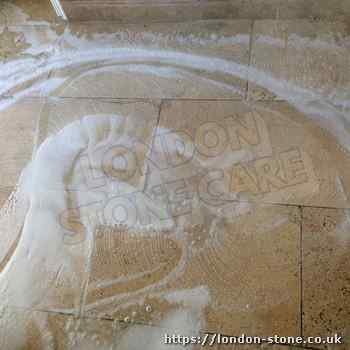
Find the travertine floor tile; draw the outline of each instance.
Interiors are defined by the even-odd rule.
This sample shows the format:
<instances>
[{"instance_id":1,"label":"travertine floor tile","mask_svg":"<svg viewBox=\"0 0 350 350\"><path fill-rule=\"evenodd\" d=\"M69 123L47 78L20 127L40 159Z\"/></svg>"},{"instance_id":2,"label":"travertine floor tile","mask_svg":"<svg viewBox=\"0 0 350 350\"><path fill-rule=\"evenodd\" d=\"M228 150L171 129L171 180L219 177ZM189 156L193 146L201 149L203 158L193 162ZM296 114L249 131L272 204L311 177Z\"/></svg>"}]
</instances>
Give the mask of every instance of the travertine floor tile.
<instances>
[{"instance_id":1,"label":"travertine floor tile","mask_svg":"<svg viewBox=\"0 0 350 350\"><path fill-rule=\"evenodd\" d=\"M11 283L7 296L9 305L32 307L48 310L56 310L78 314L80 309L80 303L84 296L87 269L91 252L91 243L79 229L79 224L77 235L73 235L79 215L83 215L84 206L90 203L81 202L93 198L109 198L116 190L113 186L114 177L110 176L110 184L96 187L95 178L89 178L92 167L84 167L83 160L90 160L99 152L95 159L104 159L112 149L112 144L106 141L112 135L117 138L112 142L118 142L117 134L113 134L109 134L99 129L98 120L116 120L116 124L109 131L119 132L122 146L127 141L132 147L134 142L140 144L140 151L137 144L130 152L137 151L137 159L144 163L140 156L145 156L151 143L158 116L158 102L148 102L136 101L132 102L100 101L94 100L48 99L42 107L38 125L37 150L44 139L59 133L64 127L75 122L80 126L79 132L86 141L86 153L82 151L72 166L79 168L85 181L72 182L67 179L64 186L58 181L50 184L44 169L33 174L42 177L43 181L37 178L33 178L45 192L52 192L51 196L44 197L38 205L36 215L44 215L44 208L52 206L53 198L60 198L52 210L55 229L50 232L51 236L42 235L43 227L37 227L34 237L30 237L25 233L17 248L6 277ZM16 280L11 278L13 274L21 269L26 262L27 250L31 256L28 268L28 278L20 281L25 285L30 280L35 291L28 300L16 297L20 290L15 293ZM54 153L50 153L46 165L50 171L70 172L71 168L64 169L66 159L57 148L57 158ZM142 181L142 166L139 172L133 174L134 186L143 187ZM46 239L50 239L49 252L39 248L45 244ZM29 229L38 224L29 217ZM69 143L71 139L67 138L60 141ZM96 149L91 148L95 143ZM40 275L41 282L37 281Z\"/></svg>"},{"instance_id":2,"label":"travertine floor tile","mask_svg":"<svg viewBox=\"0 0 350 350\"><path fill-rule=\"evenodd\" d=\"M112 320L102 320L90 318L81 318L74 321L74 335L72 343L72 349L105 349L112 350L114 349L115 331L115 326Z\"/></svg>"},{"instance_id":3,"label":"travertine floor tile","mask_svg":"<svg viewBox=\"0 0 350 350\"><path fill-rule=\"evenodd\" d=\"M53 22L57 21L57 17L52 6L49 1L37 0L12 0L8 1L2 1L0 5L0 24L9 25L36 24L48 24L48 22Z\"/></svg>"},{"instance_id":4,"label":"travertine floor tile","mask_svg":"<svg viewBox=\"0 0 350 350\"><path fill-rule=\"evenodd\" d=\"M76 218L76 210L85 204L78 201L86 195L73 186L65 188L47 187L45 175L35 172L36 176L43 176L44 183L35 178L30 179L43 187L44 192L53 192L49 204L43 199L38 203L31 203L31 208L38 207L38 215L43 212L42 207L51 207L53 198L61 198L63 202L67 201L67 210L55 218L55 229L49 235L43 234L43 228L40 224L33 231L29 230L38 224L35 220L30 223L31 217L27 218L29 227L18 242L10 242L14 246L10 263L6 265L6 274L2 276L3 286L8 286L3 297L10 306L37 308L75 313L79 312L81 300L84 296L84 285L87 276L86 272L91 251L90 242L79 235L70 237ZM6 107L5 103L15 102L13 99L5 99L2 104L1 120L3 132L7 138L3 138L3 158L2 187L7 188L16 184L19 173L31 159L31 151L33 146L34 132L37 128L37 148L48 137L56 134L68 124L83 120L80 131L89 139L86 146L89 150L84 159L92 155L91 145L97 141L99 151L108 153L110 149L103 148L103 143L109 135L102 132L94 134L89 121L108 118L117 120L114 131L119 131L121 143L128 141L131 146L136 145L131 151L135 151L141 164L140 172L133 174L134 188L143 188L142 180L144 159L150 147L158 116L159 103L138 101L120 102L89 100L24 100ZM102 195L106 197L113 194L114 187L90 188L90 182L85 183L85 191L90 191L89 195ZM52 169L46 164L52 171L63 168L65 163L59 163L59 159L50 154ZM32 285L31 292L23 298L23 289L28 288L28 283ZM27 271L19 280L12 278L21 271ZM46 239L50 242L46 252L42 247ZM58 206L53 209L53 214L62 207ZM23 216L17 224L23 225ZM82 175L87 175L83 168ZM98 159L104 158L100 153ZM6 253L1 259L5 258L7 263ZM82 165L77 161L76 166ZM112 184L114 178L110 176ZM113 170L115 165L110 164ZM30 255L30 264L27 263ZM95 186L94 178L91 180ZM81 154L82 160L85 154ZM6 226L7 230L12 228ZM28 237L27 232L31 233Z\"/></svg>"},{"instance_id":5,"label":"travertine floor tile","mask_svg":"<svg viewBox=\"0 0 350 350\"><path fill-rule=\"evenodd\" d=\"M184 215L177 218L174 228L164 232L133 232L114 229L100 233L96 248L98 253L93 259L84 314L110 317L122 320L162 325L163 319L175 312L189 311L189 316L201 319L201 329L232 334L243 332L247 334L265 335L270 334L297 335L299 330L299 278L298 274L299 240L299 230L298 209L274 206L257 206L248 208L245 213L235 217L227 215L227 218L215 216L203 208L192 215Z\"/></svg>"},{"instance_id":6,"label":"travertine floor tile","mask_svg":"<svg viewBox=\"0 0 350 350\"><path fill-rule=\"evenodd\" d=\"M331 336L336 333L346 337L344 345L334 345L334 349L348 349L350 331L349 327L350 311L350 264L349 253L350 243L349 212L345 210L303 208L303 255L302 259L303 281L303 332L305 336ZM324 345L323 349L329 349Z\"/></svg>"},{"instance_id":7,"label":"travertine floor tile","mask_svg":"<svg viewBox=\"0 0 350 350\"><path fill-rule=\"evenodd\" d=\"M102 23L49 26L47 22L55 18L48 2L18 0L0 3L0 64L13 63L14 70L34 59L43 73L17 85L24 74L20 73L6 95L15 95L24 90L31 96L53 95L46 99L0 100L0 149L0 206L16 183L21 171L45 140L71 123L81 122L89 148L81 154L81 175L86 176L85 169L91 172L83 190L72 185L64 194L71 207L59 217L57 233L62 240L53 241L40 224L34 231L45 233L15 240L13 249L22 251L7 265L9 258L1 252L0 271L8 266L9 275L1 280L3 302L13 307L0 310L0 350L76 349L155 350L163 340L164 333L195 334L200 330L236 335L242 333L254 335L324 336L340 333L350 337L348 210L301 208L295 206L349 207L350 177L349 156L338 140L284 102L262 102L251 105L238 101L159 101L163 98L241 100L246 94L250 50L252 70L248 91L250 100L281 100L287 97L275 90L276 85L254 85L256 69L281 82L281 86L294 85L341 102L349 97L349 48L343 40L348 33L347 24L309 21L257 21L254 26L254 38L250 43L251 20L218 20L176 24L120 25ZM90 119L117 118L123 140L132 141L130 150L139 162L125 195L109 177L108 184L101 185L97 165L90 161L92 143L98 144L96 159L104 160L109 151L100 142L108 137L96 127L96 136L83 121ZM119 200L109 207L112 218L123 202L127 204L136 228L126 230L124 226L100 225L88 238L79 225L85 203L74 203L82 192ZM272 0L258 13L242 6L228 5L232 16L255 17L275 16L281 18L306 15L302 11L331 18L333 5L320 6L313 0L300 7L299 0L288 1ZM217 349L289 350L288 346L241 346L213 346ZM103 177L121 165L113 152ZM346 344L334 349L347 350L350 342L346 337ZM340 0L342 11L348 10L348 4ZM13 224L10 219L5 226L1 220L3 231ZM59 191L63 188L43 188L48 191ZM35 271L31 279L23 272ZM44 209L52 203L39 203ZM47 69L48 64L61 68ZM21 6L28 15L12 4ZM211 17L224 14L215 11ZM47 311L29 311L25 308Z\"/></svg>"},{"instance_id":8,"label":"travertine floor tile","mask_svg":"<svg viewBox=\"0 0 350 350\"><path fill-rule=\"evenodd\" d=\"M349 49L345 40L349 33L348 28L345 22L319 22L303 20L275 21L266 20L255 22L253 29L251 63L252 68L271 76L281 84L283 88L279 87L267 80L263 81L257 85L253 83L258 74L253 70L250 74L250 79L248 93L249 98L255 100L277 100L293 98L292 87L294 85L325 96L332 96L337 93L341 96L348 96L347 92L350 84L350 77L348 68L350 64L349 57ZM269 83L269 86L262 86Z\"/></svg>"},{"instance_id":9,"label":"travertine floor tile","mask_svg":"<svg viewBox=\"0 0 350 350\"><path fill-rule=\"evenodd\" d=\"M242 18L267 19L288 19L292 20L305 19L322 19L327 20L346 19L350 13L350 8L349 3L345 0L335 0L334 2L330 3L324 0L309 0L306 2L302 0L256 0L252 6L244 5L239 6L239 14Z\"/></svg>"},{"instance_id":10,"label":"travertine floor tile","mask_svg":"<svg viewBox=\"0 0 350 350\"><path fill-rule=\"evenodd\" d=\"M129 137L139 138L140 142L150 142L158 115L158 106L151 103L140 102L120 104L94 101L68 101L60 103L45 103L41 100L24 100L5 108L5 103L13 102L13 99L5 99L2 104L1 121L4 135L3 140L3 155L2 186L12 186L16 184L19 173L30 160L33 146L34 132L40 114L40 119L38 130L37 144L48 136L56 133L67 124L92 113L96 116L100 115L125 116L124 125L129 124L125 129ZM44 257L45 252L37 246L40 240L40 228L37 233L38 237L28 237L21 239L12 258L11 267L7 266L8 275L3 276L3 282L8 281L10 286L6 295L7 303L12 306L31 307L53 310L63 310L75 313L79 312L80 301L83 296L83 287L85 279L86 262L89 256L89 242L85 241L64 240L66 227L63 221L63 227L59 228L61 230L63 242L54 243L51 238L50 248L56 251L48 254L49 258ZM23 290L16 285L16 279L10 277L22 268L23 264L28 267L28 276L17 281L25 287L27 282L31 281L33 289L39 293L35 296L30 294L29 298L15 297L23 294ZM26 248L32 257L28 266ZM46 188L47 191L60 190L55 188ZM68 200L72 194L67 192L66 196ZM133 118L134 127L131 128ZM57 163L57 167L63 166ZM60 192L56 195L61 196Z\"/></svg>"},{"instance_id":11,"label":"travertine floor tile","mask_svg":"<svg viewBox=\"0 0 350 350\"><path fill-rule=\"evenodd\" d=\"M70 346L70 339L73 333L70 325L74 321L72 317L63 315L32 311L24 309L7 308L1 311L0 324L0 341L1 349L8 350L20 349L31 350L41 350L53 348L59 350L73 349Z\"/></svg>"},{"instance_id":12,"label":"travertine floor tile","mask_svg":"<svg viewBox=\"0 0 350 350\"><path fill-rule=\"evenodd\" d=\"M241 99L245 94L246 87L245 74L249 60L249 50L251 22L247 20L228 21L218 20L216 21L200 21L195 23L134 25L96 24L72 24L66 30L77 37L76 44L81 40L81 58L71 67L53 72L52 77L57 77L65 80L64 84L55 91L52 95L82 97L145 98L181 97L190 98L232 98ZM239 72L238 76L218 71L219 66L225 65L221 61L216 63L211 61L214 57L237 65ZM90 49L91 60L80 68L86 49ZM63 52L69 45L68 36L63 36L60 45ZM92 49L95 49L96 55L94 62ZM85 44L84 39L91 41L90 45Z\"/></svg>"},{"instance_id":13,"label":"travertine floor tile","mask_svg":"<svg viewBox=\"0 0 350 350\"><path fill-rule=\"evenodd\" d=\"M142 189L144 185L144 179L146 171L146 157L150 149L158 118L160 102L155 100L145 101L130 100L126 101L89 99L61 99L49 98L43 107L38 128L37 147L48 137L56 134L64 128L70 125L78 128L80 134L88 140L86 149L82 150L74 166L78 175L70 183L69 190L90 191L92 195L98 194L106 198L119 191L119 186L114 185L116 178L122 173L126 176L121 180L125 181L127 176L128 183L136 188ZM99 131L98 120L111 125L109 130ZM122 162L119 166L112 162L119 157Z\"/></svg>"},{"instance_id":14,"label":"travertine floor tile","mask_svg":"<svg viewBox=\"0 0 350 350\"><path fill-rule=\"evenodd\" d=\"M22 51L21 45L19 45L21 40L18 35L8 30L8 28L4 26L0 26L0 40L1 48L0 55L1 63L3 63L8 59L14 57L16 57L17 54Z\"/></svg>"},{"instance_id":15,"label":"travertine floor tile","mask_svg":"<svg viewBox=\"0 0 350 350\"><path fill-rule=\"evenodd\" d=\"M347 0L334 0L331 4L324 0L309 0L306 2L302 0L258 0L247 0L233 1L221 0L204 2L199 4L191 1L175 1L169 2L166 0L150 4L143 2L138 2L108 3L103 6L90 6L85 3L66 1L62 2L69 18L73 20L81 20L85 21L98 20L111 20L122 23L127 22L139 23L155 21L171 21L203 19L215 19L219 18L234 19L244 18L257 19L269 19L288 18L292 19L303 18L323 18L327 19L344 18L348 17L350 13L350 8Z\"/></svg>"},{"instance_id":16,"label":"travertine floor tile","mask_svg":"<svg viewBox=\"0 0 350 350\"><path fill-rule=\"evenodd\" d=\"M46 50L48 52L51 45L56 41L58 32L54 31L61 29L61 26L53 25L49 26L43 25L11 25L1 27L1 57L11 60L21 58L31 57L37 54L44 54Z\"/></svg>"},{"instance_id":17,"label":"travertine floor tile","mask_svg":"<svg viewBox=\"0 0 350 350\"><path fill-rule=\"evenodd\" d=\"M148 4L143 2L133 3L109 3L102 6L89 6L84 3L72 3L64 0L63 5L68 17L73 20L91 21L103 19L109 21L115 21L118 23L144 23L156 21L166 22L171 21L207 19L226 18L233 18L237 13L237 5L231 3L226 1L206 2L198 6L199 4L186 1L160 2Z\"/></svg>"},{"instance_id":18,"label":"travertine floor tile","mask_svg":"<svg viewBox=\"0 0 350 350\"><path fill-rule=\"evenodd\" d=\"M47 25L12 25L5 27L0 27L0 62L4 64L0 77L4 79L1 83L0 88L0 95L7 96L45 96L56 83L47 81L51 70L49 63L45 64L45 60L53 53L56 41L58 40L58 35L63 27L58 25L47 26ZM33 62L37 62L35 69L31 68L35 63Z\"/></svg>"},{"instance_id":19,"label":"travertine floor tile","mask_svg":"<svg viewBox=\"0 0 350 350\"><path fill-rule=\"evenodd\" d=\"M152 192L161 182L165 187L179 178L186 182L184 191L191 197L195 193L199 194L201 200L214 203L220 200L258 201L268 203L279 203L342 207L349 205L347 193L350 182L350 171L347 153L343 151L335 139L317 126L316 122L312 121L285 103L258 103L252 106L236 101L173 101L162 104L160 121L152 155L153 162L150 167L151 171L149 191ZM194 177L199 175L202 180L198 182Z\"/></svg>"},{"instance_id":20,"label":"travertine floor tile","mask_svg":"<svg viewBox=\"0 0 350 350\"><path fill-rule=\"evenodd\" d=\"M72 3L69 1L63 1L63 6L69 19L75 20L90 21L99 20L114 21L118 23L142 23L153 22L188 21L202 19L233 18L240 18L240 8L244 6L243 2L238 3L230 1L210 1L198 4L190 1L175 1L170 2L166 1L159 1L156 3L147 3L143 2L109 3L102 6L89 6L85 3ZM258 14L258 11L251 11ZM254 5L250 4L252 9Z\"/></svg>"},{"instance_id":21,"label":"travertine floor tile","mask_svg":"<svg viewBox=\"0 0 350 350\"><path fill-rule=\"evenodd\" d=\"M122 229L104 229L96 233L95 245L84 313L89 314L157 323L168 313L186 303L187 298L198 298L199 307L205 309L207 296L206 285L212 298L205 312L208 329L234 334L243 330L252 334L271 334L274 330L290 334L298 334L298 256L299 228L298 209L285 207L261 208L245 201L237 203L225 193L215 172L212 178L203 176L214 169L224 170L248 157L248 161L271 157L273 150L283 153L291 149L293 145L281 146L281 138L269 129L279 127L283 130L284 122L295 126L296 122L267 110L253 112L245 105L235 102L204 102L178 101L162 105L158 133L154 140L155 152L151 153L145 191L153 203L161 202L167 209L168 216L163 217L145 198L131 198L133 205L131 209L139 210L160 221L174 219L173 226L167 230L140 231L136 229L127 233ZM218 145L215 132L225 133L225 124L227 118L231 128L230 142L222 137L223 144ZM201 154L188 158L188 140L196 140ZM313 182L305 179L300 184L313 193ZM293 140L295 148L300 146L300 140L294 134ZM306 160L303 168L304 172L313 171ZM237 153L232 157L231 145ZM289 290L287 294L283 294L280 288ZM285 133L292 133L289 125ZM276 285L275 278L281 279ZM290 196L287 189L286 199Z\"/></svg>"},{"instance_id":22,"label":"travertine floor tile","mask_svg":"<svg viewBox=\"0 0 350 350\"><path fill-rule=\"evenodd\" d=\"M191 330L185 329L179 324L171 323L176 319L173 315L167 319L163 327L158 327L139 324L132 324L89 318L75 318L69 315L7 308L2 310L0 318L0 341L1 349L6 350L22 349L27 350L45 350L49 349L66 350L91 349L126 350L139 350L141 343L143 349L147 350L173 348L173 346L164 343L166 335L179 334L187 336L197 335L203 339L205 333L191 333ZM258 350L267 349L271 350L302 349L298 347L293 347L273 345L239 345L225 345L203 346L195 345L190 348L196 350L204 348L228 350ZM175 349L179 349L183 346L176 345Z\"/></svg>"},{"instance_id":23,"label":"travertine floor tile","mask_svg":"<svg viewBox=\"0 0 350 350\"><path fill-rule=\"evenodd\" d=\"M195 3L179 1L170 3L166 1L157 3L154 7L147 4L124 4L113 7L103 6L97 10L97 8L80 2L77 7L69 1L63 1L64 8L69 18L73 20L113 20L120 23L140 23L156 21L166 22L183 20L216 19L279 19L318 18L331 20L348 18L350 12L350 8L347 0L334 0L331 4L324 0L310 0L306 3L301 0L290 0L286 3L282 0L243 0L239 2L233 1L210 1L199 5ZM50 3L42 0L11 0L3 2L2 11L3 15L1 19L5 19L10 23L21 23L31 21L58 21ZM19 8L26 13L27 17L18 12Z\"/></svg>"},{"instance_id":24,"label":"travertine floor tile","mask_svg":"<svg viewBox=\"0 0 350 350\"><path fill-rule=\"evenodd\" d=\"M41 99L25 100L16 101L10 98L5 99L0 99L0 131L1 135L0 146L1 151L0 160L1 171L0 178L0 185L2 188L7 187L12 187L16 185L20 174L23 169L31 159L34 143L36 128L43 102Z\"/></svg>"},{"instance_id":25,"label":"travertine floor tile","mask_svg":"<svg viewBox=\"0 0 350 350\"><path fill-rule=\"evenodd\" d=\"M94 116L98 117L113 116L122 118L124 129L128 132L130 137L133 137L146 144L150 144L158 118L160 102L155 100L146 101L134 100L123 101L113 100L83 99L68 99L51 98L47 99L40 116L39 131L37 147L49 136L55 134L71 123L81 120L85 117Z\"/></svg>"},{"instance_id":26,"label":"travertine floor tile","mask_svg":"<svg viewBox=\"0 0 350 350\"><path fill-rule=\"evenodd\" d=\"M277 10L275 19L289 19L293 20L302 19L311 19L318 20L320 19L332 21L339 19L340 20L346 20L350 13L350 8L349 3L345 0L337 0L331 3L327 1L321 0L310 0L306 2L302 0L289 0L288 2L281 0L279 4L278 12ZM272 18L270 15L270 17L266 16L265 19ZM265 3L265 1L258 1L261 3Z\"/></svg>"},{"instance_id":27,"label":"travertine floor tile","mask_svg":"<svg viewBox=\"0 0 350 350\"><path fill-rule=\"evenodd\" d=\"M14 308L64 312L77 315L79 313L84 292L84 288L87 278L87 271L89 252L89 243L79 237L72 237L62 222L57 218L55 212L45 217L37 208L34 212L33 206L37 206L36 201L31 201L30 212L25 213L26 219L18 217L18 222L14 222L11 228L5 220L6 216L1 218L2 224L6 224L6 232L2 232L4 244L10 246L6 256L2 256L1 277L1 289L3 305L7 305ZM49 223L53 218L58 221L56 225L48 234L45 228L45 218ZM14 242L12 237L4 236L9 231L18 237ZM16 230L16 225L20 226L20 231ZM8 215L16 215L10 211ZM62 195L58 193L56 197Z\"/></svg>"},{"instance_id":28,"label":"travertine floor tile","mask_svg":"<svg viewBox=\"0 0 350 350\"><path fill-rule=\"evenodd\" d=\"M115 334L113 322L108 320L86 319L81 319L73 317L69 315L36 311L16 309L7 309L2 312L0 320L1 327L0 334L0 339L1 349L6 350L24 349L27 350L45 350L49 349L66 350L89 349L113 349L113 345Z\"/></svg>"}]
</instances>

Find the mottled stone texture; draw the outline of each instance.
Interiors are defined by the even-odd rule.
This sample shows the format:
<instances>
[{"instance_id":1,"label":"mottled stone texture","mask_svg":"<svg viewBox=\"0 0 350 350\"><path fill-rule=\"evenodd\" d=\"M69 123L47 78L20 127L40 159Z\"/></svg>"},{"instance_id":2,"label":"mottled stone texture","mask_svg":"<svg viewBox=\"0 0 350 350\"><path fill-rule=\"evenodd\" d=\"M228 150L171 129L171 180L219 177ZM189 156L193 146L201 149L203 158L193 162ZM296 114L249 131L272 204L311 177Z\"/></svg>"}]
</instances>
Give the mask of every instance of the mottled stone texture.
<instances>
[{"instance_id":1,"label":"mottled stone texture","mask_svg":"<svg viewBox=\"0 0 350 350\"><path fill-rule=\"evenodd\" d=\"M136 0L122 1L117 0L111 1L77 1L61 0L63 7L69 19L86 21L97 20L111 20L121 22L175 21L184 20L213 19L223 18L228 19L292 19L303 18L326 19L330 20L339 19L344 19L350 15L350 4L345 0L335 0L331 3L327 1L310 0L306 2L302 0L292 0L288 1L282 0L229 0L201 1L187 0L183 1L175 0L169 1L165 0L147 1L140 1Z\"/></svg>"},{"instance_id":2,"label":"mottled stone texture","mask_svg":"<svg viewBox=\"0 0 350 350\"><path fill-rule=\"evenodd\" d=\"M80 121L86 116L119 116L130 132L144 147L137 148L137 157L143 165L146 159L151 161L141 174L144 181L135 181L152 200L165 199L175 223L173 229L131 233L121 227L100 227L93 234L93 245L86 241L79 245L63 246L61 263L52 267L41 261L33 267L43 275L39 282L50 286L37 305L28 307L23 300L0 310L0 350L86 349L158 350L165 332L174 330L161 323L173 311L193 308L185 297L200 303L204 286L210 297L203 311L201 330L236 335L330 336L337 332L345 337L342 346L216 345L211 349L234 350L349 349L350 291L349 231L350 156L345 144L328 128L343 111L341 121L347 121L350 80L350 54L348 42L350 1L283 0L201 1L61 1L72 23L59 23L47 1L17 0L0 3L0 70L6 82L11 80L3 72L34 61L40 63L41 73L34 79L17 76L18 82L0 97L0 206L4 204L15 187L21 172L43 142L70 123ZM143 58L124 63L119 56L101 60L98 56L88 62L46 66L50 59L70 52L73 56L90 49L117 51L122 47L169 54L168 61ZM7 204L1 211L1 252L0 271L4 270L21 237L22 221L11 215ZM198 65L201 59L217 61L209 68ZM345 123L334 131L347 136ZM52 89L36 83L44 83L53 78ZM317 119L314 112L323 112L329 118ZM133 203L145 205L135 197Z\"/></svg>"}]
</instances>

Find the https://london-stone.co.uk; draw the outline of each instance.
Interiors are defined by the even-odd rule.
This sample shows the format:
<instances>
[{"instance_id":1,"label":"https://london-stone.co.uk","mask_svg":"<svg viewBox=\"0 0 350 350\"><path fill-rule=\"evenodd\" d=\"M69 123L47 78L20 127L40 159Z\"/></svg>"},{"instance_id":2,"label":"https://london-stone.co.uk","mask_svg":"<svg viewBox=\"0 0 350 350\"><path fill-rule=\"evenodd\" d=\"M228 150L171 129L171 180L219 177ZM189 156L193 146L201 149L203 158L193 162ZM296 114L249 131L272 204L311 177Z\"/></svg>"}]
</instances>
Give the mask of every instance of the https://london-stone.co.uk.
<instances>
[{"instance_id":1,"label":"https://london-stone.co.uk","mask_svg":"<svg viewBox=\"0 0 350 350\"><path fill-rule=\"evenodd\" d=\"M175 345L181 345L185 347L191 345L211 346L218 345L251 344L265 344L263 343L272 344L295 345L301 345L338 344L342 344L342 336L335 334L331 336L323 337L299 337L272 335L274 336L264 337L250 336L243 334L239 336L229 336L218 333L205 333L198 336L192 336L177 334L164 334L163 340L164 344Z\"/></svg>"}]
</instances>

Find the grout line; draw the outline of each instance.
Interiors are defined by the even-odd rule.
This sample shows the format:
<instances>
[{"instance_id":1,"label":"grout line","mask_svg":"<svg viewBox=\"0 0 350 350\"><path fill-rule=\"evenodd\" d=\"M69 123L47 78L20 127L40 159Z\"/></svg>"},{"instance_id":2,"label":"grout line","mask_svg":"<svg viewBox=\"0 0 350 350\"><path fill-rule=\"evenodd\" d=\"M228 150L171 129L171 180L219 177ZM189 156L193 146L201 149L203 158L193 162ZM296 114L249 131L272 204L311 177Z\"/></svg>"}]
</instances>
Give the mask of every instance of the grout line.
<instances>
[{"instance_id":1,"label":"grout line","mask_svg":"<svg viewBox=\"0 0 350 350\"><path fill-rule=\"evenodd\" d=\"M282 103L286 104L289 101L281 99L280 100L272 99L257 99L247 100L247 92L245 91L246 96L240 97L205 97L201 98L195 97L162 97L158 96L150 97L110 97L106 96L102 97L84 96L76 96L78 97L68 96L42 95L41 96L35 95L29 95L21 97L21 100L30 100L41 99L48 98L46 99L65 100L117 100L146 101L154 100L175 101L227 101L238 102L261 103ZM16 98L16 95L10 95L4 94L0 96L0 100L5 99ZM244 90L247 90L247 86L249 83L248 81ZM50 78L52 71L50 71L48 78Z\"/></svg>"},{"instance_id":2,"label":"grout line","mask_svg":"<svg viewBox=\"0 0 350 350\"><path fill-rule=\"evenodd\" d=\"M277 10L275 15L271 17L260 18L255 16L236 18L223 18L178 20L156 21L140 22L126 21L126 22L115 20L74 20L69 20L67 21L57 17L55 19L51 19L45 23L40 21L31 23L21 22L11 22L2 26L7 27L49 27L64 24L86 26L84 27L114 25L118 27L133 26L142 27L146 28L149 26L163 24L192 24L213 22L211 23L222 22L256 21L262 21L266 20L271 21L304 21L313 22L310 18L310 16L305 17L293 18L281 17L279 12L280 18L277 18ZM340 22L341 23L347 23L348 18L345 19L343 16L337 16L333 18L321 18L321 22L326 23ZM0 14L1 16L1 9Z\"/></svg>"},{"instance_id":3,"label":"grout line","mask_svg":"<svg viewBox=\"0 0 350 350\"><path fill-rule=\"evenodd\" d=\"M250 31L249 50L247 51L249 52L248 63L247 75L246 80L245 99L247 102L249 99L249 77L251 64L252 56L253 37L254 31L255 20L252 20L250 30Z\"/></svg>"},{"instance_id":4,"label":"grout line","mask_svg":"<svg viewBox=\"0 0 350 350\"><path fill-rule=\"evenodd\" d=\"M300 317L300 336L303 337L303 281L303 230L303 223L304 219L303 214L303 207L301 206L299 207L300 213L300 233L299 250L300 254L299 259L299 263L300 287L300 292L299 290L300 296L300 303L299 307Z\"/></svg>"},{"instance_id":5,"label":"grout line","mask_svg":"<svg viewBox=\"0 0 350 350\"><path fill-rule=\"evenodd\" d=\"M144 97L118 97L104 96L100 97L82 96L73 97L71 96L62 96L46 95L48 96L42 95L41 96L35 95L31 95L33 96L27 95L29 96L23 96L20 100L33 99L43 99L43 98L59 100L129 100L134 101L141 100L139 101L162 100L167 101L167 100L171 101L175 100L184 101L245 101L244 97L229 97L225 98L217 97L205 97L201 98L193 97L194 98L188 97L162 97L158 96ZM16 98L16 95L11 95L3 94L5 95L0 95L0 99ZM285 102L284 100L280 102ZM51 70L49 74L51 74Z\"/></svg>"},{"instance_id":6,"label":"grout line","mask_svg":"<svg viewBox=\"0 0 350 350\"><path fill-rule=\"evenodd\" d=\"M51 79L52 75L54 71L54 69L51 69L48 74L47 79L47 80ZM45 97L50 97L48 96L42 96Z\"/></svg>"},{"instance_id":7,"label":"grout line","mask_svg":"<svg viewBox=\"0 0 350 350\"><path fill-rule=\"evenodd\" d=\"M10 191L11 192L15 189L16 185L10 186L1 186L0 184L0 192L2 192L6 193Z\"/></svg>"},{"instance_id":8,"label":"grout line","mask_svg":"<svg viewBox=\"0 0 350 350\"><path fill-rule=\"evenodd\" d=\"M39 309L35 309L22 307L11 306L7 306L8 310L15 309L22 310L35 313L35 312L39 312L54 315L65 317L72 317L76 319L87 320L103 321L123 325L130 325L128 326L138 325L151 328L163 329L167 329L159 325L151 324L141 321L137 321L127 322L123 320L105 316L98 317L93 315L81 315L77 317L76 313L70 312L66 312L50 310ZM297 346L296 349L315 350L319 350L319 348L309 347L311 346L306 346L302 345ZM199 331L202 335L203 333L210 334L218 333L220 331L214 331L210 330L210 331L204 329ZM290 348L292 345L284 344L278 344L281 347L286 347L286 350ZM228 337L234 337L238 338L238 336L230 334L230 335L223 333L219 333L222 335ZM275 343L271 344L267 344L272 347L276 344ZM246 336L254 337L252 335L246 334Z\"/></svg>"},{"instance_id":9,"label":"grout line","mask_svg":"<svg viewBox=\"0 0 350 350\"><path fill-rule=\"evenodd\" d=\"M88 239L87 241L89 242L86 248L87 250L88 255L86 261L86 265L84 268L84 274L83 278L81 294L79 300L78 316L82 318L84 314L84 310L86 302L91 274L92 264L93 255L95 250L95 243L96 245L95 238L95 231L91 232L86 232L86 235L91 235Z\"/></svg>"},{"instance_id":10,"label":"grout line","mask_svg":"<svg viewBox=\"0 0 350 350\"><path fill-rule=\"evenodd\" d=\"M155 126L155 127L152 133L151 148L151 153L152 153L155 146L154 147L155 138L157 134L159 125L160 124L161 114L164 106L165 100L161 99L159 104L158 107L158 113L157 120Z\"/></svg>"},{"instance_id":11,"label":"grout line","mask_svg":"<svg viewBox=\"0 0 350 350\"><path fill-rule=\"evenodd\" d=\"M150 146L148 146L148 148L147 153L148 153L150 158L151 158L154 148L155 139L157 135L158 128L160 121L162 109L164 102L164 100L160 100L158 103L158 111L157 120L153 129L150 142ZM143 187L142 191L147 191L149 174L150 174L149 166L146 165L146 169L144 174Z\"/></svg>"},{"instance_id":12,"label":"grout line","mask_svg":"<svg viewBox=\"0 0 350 350\"><path fill-rule=\"evenodd\" d=\"M131 20L129 21L123 21L116 19L100 20L96 19L84 20L72 19L74 20L68 20L69 24L76 24L89 26L92 25L107 25L126 26L131 25L146 26L150 26L156 24L179 24L213 22L224 22L247 21L253 20L256 21L266 21L264 20L273 21L310 21L310 15L304 16L300 16L290 17L281 15L281 10L277 11L275 13L265 17L255 16L227 17L202 19L200 18L190 19L192 18L184 19L173 19L169 18L165 20L160 20L136 21ZM323 22L332 22L336 21L341 22L346 22L349 16L337 15L333 17L325 16L319 19ZM52 24L63 23L62 19L58 18L54 20L51 20L48 25Z\"/></svg>"},{"instance_id":13,"label":"grout line","mask_svg":"<svg viewBox=\"0 0 350 350\"><path fill-rule=\"evenodd\" d=\"M155 133L156 133L160 123L161 116L162 110L164 106L164 103L167 102L163 99L161 99L160 102L158 109L158 115L155 129ZM155 142L152 142L152 151L153 149L153 143ZM155 136L154 134L152 137L152 139L154 135Z\"/></svg>"}]
</instances>

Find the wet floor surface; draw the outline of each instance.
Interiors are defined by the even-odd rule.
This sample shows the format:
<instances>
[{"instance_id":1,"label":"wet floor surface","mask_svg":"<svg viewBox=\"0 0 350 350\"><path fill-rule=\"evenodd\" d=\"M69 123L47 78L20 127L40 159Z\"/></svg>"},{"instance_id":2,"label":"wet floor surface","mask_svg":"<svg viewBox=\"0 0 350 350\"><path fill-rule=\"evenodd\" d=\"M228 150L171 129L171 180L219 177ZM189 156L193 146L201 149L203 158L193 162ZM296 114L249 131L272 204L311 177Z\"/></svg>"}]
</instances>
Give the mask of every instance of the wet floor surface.
<instances>
[{"instance_id":1,"label":"wet floor surface","mask_svg":"<svg viewBox=\"0 0 350 350\"><path fill-rule=\"evenodd\" d=\"M164 334L204 335L207 331L226 335L326 337L336 334L344 336L344 345L305 344L295 349L348 349L350 310L350 215L349 71L350 63L349 26L343 20L275 19L231 19L176 23L123 24L111 23L64 23L56 20L50 9L33 2L5 2L0 5L0 140L0 188L2 245L0 255L0 290L2 296L0 338L1 349L140 349L164 349L173 347L164 344ZM283 345L222 345L211 348L226 349L290 349ZM23 184L32 190L9 195Z\"/></svg>"}]
</instances>

